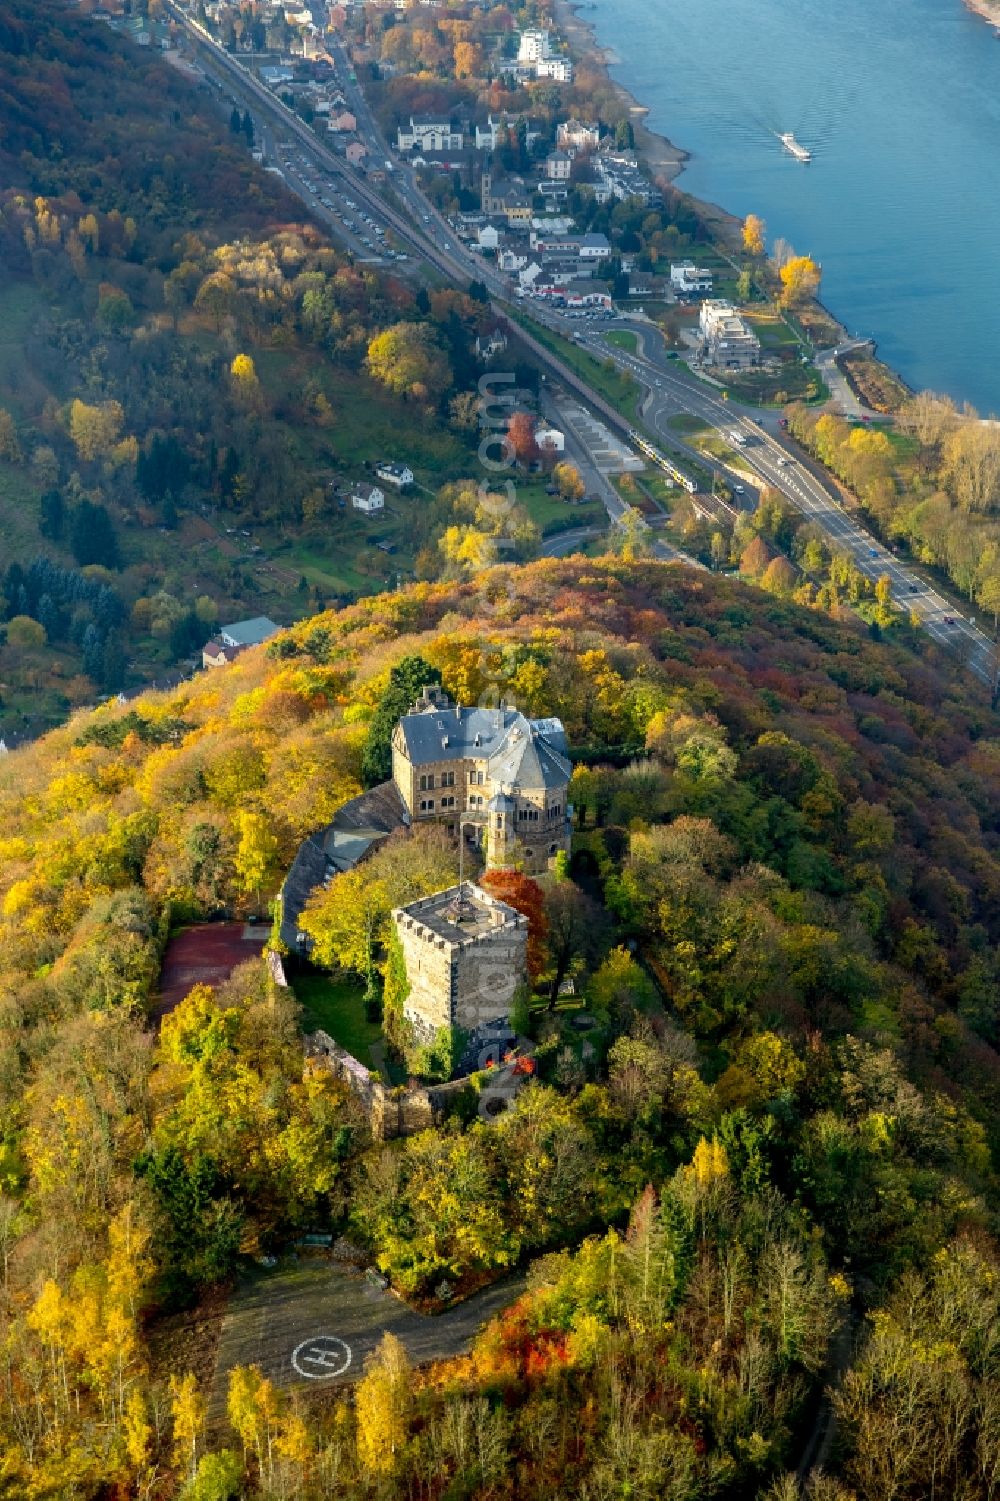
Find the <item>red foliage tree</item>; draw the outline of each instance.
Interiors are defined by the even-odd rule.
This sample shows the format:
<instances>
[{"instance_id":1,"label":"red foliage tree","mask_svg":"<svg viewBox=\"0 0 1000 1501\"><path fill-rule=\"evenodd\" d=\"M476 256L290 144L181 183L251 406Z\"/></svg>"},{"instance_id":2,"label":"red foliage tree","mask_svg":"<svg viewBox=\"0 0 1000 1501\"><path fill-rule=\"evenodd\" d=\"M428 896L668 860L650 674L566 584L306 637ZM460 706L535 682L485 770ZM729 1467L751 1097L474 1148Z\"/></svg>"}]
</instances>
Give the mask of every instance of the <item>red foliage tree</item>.
<instances>
[{"instance_id":1,"label":"red foliage tree","mask_svg":"<svg viewBox=\"0 0 1000 1501\"><path fill-rule=\"evenodd\" d=\"M530 413L519 411L512 414L509 420L507 437L511 448L517 460L526 467L538 460L540 451L534 435L535 422Z\"/></svg>"},{"instance_id":2,"label":"red foliage tree","mask_svg":"<svg viewBox=\"0 0 1000 1501\"><path fill-rule=\"evenodd\" d=\"M529 977L533 980L540 974L544 964L544 948L548 927L542 890L532 878L513 870L496 870L486 872L479 883L484 889L528 918L528 937L527 964Z\"/></svg>"}]
</instances>

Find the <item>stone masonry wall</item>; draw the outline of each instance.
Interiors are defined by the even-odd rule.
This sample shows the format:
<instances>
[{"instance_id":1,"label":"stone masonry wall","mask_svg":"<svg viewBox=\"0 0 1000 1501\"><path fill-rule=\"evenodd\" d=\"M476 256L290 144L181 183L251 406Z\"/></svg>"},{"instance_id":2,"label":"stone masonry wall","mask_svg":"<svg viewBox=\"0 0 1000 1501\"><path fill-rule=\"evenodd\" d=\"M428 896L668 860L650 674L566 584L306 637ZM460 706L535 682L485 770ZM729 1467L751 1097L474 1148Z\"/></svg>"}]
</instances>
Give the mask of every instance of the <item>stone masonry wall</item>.
<instances>
[{"instance_id":1,"label":"stone masonry wall","mask_svg":"<svg viewBox=\"0 0 1000 1501\"><path fill-rule=\"evenodd\" d=\"M526 919L516 927L498 929L459 950L453 1023L470 1032L487 1022L508 1017L515 992L526 974L527 934Z\"/></svg>"}]
</instances>

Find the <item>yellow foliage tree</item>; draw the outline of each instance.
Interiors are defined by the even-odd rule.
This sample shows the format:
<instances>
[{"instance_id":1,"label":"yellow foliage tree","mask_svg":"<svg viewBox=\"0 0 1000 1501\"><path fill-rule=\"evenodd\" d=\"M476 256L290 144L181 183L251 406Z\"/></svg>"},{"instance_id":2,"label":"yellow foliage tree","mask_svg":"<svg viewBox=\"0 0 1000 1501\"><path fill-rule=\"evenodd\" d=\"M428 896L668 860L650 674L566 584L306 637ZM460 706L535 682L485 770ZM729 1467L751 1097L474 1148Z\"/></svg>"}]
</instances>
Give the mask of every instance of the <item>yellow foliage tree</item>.
<instances>
[{"instance_id":1,"label":"yellow foliage tree","mask_svg":"<svg viewBox=\"0 0 1000 1501\"><path fill-rule=\"evenodd\" d=\"M81 459L91 461L109 452L118 440L124 421L124 412L119 402L111 400L97 405L91 405L75 398L71 404L69 418L70 433Z\"/></svg>"},{"instance_id":2,"label":"yellow foliage tree","mask_svg":"<svg viewBox=\"0 0 1000 1501\"><path fill-rule=\"evenodd\" d=\"M796 306L809 299L818 295L821 278L821 269L809 256L793 256L782 265L779 273L782 286L782 303L786 306Z\"/></svg>"},{"instance_id":3,"label":"yellow foliage tree","mask_svg":"<svg viewBox=\"0 0 1000 1501\"><path fill-rule=\"evenodd\" d=\"M172 1375L169 1384L173 1433L173 1449L174 1461L179 1469L186 1470L189 1478L193 1479L197 1469L198 1442L205 1426L205 1403L200 1394L195 1376L191 1371L182 1376Z\"/></svg>"},{"instance_id":4,"label":"yellow foliage tree","mask_svg":"<svg viewBox=\"0 0 1000 1501\"><path fill-rule=\"evenodd\" d=\"M747 215L742 227L742 236L743 246L747 253L755 257L763 255L765 248L766 225L764 220L758 215L752 213Z\"/></svg>"},{"instance_id":5,"label":"yellow foliage tree","mask_svg":"<svg viewBox=\"0 0 1000 1501\"><path fill-rule=\"evenodd\" d=\"M355 1403L358 1457L363 1471L379 1477L390 1476L398 1467L406 1440L410 1400L410 1370L404 1347L394 1335L387 1333L367 1365L365 1374L356 1390Z\"/></svg>"},{"instance_id":6,"label":"yellow foliage tree","mask_svg":"<svg viewBox=\"0 0 1000 1501\"><path fill-rule=\"evenodd\" d=\"M492 565L497 559L496 541L486 533L473 526L449 526L438 540L438 547L447 562L466 572L474 572Z\"/></svg>"},{"instance_id":7,"label":"yellow foliage tree","mask_svg":"<svg viewBox=\"0 0 1000 1501\"><path fill-rule=\"evenodd\" d=\"M237 878L241 889L245 894L256 893L259 905L262 888L273 873L279 850L278 840L272 832L270 819L263 814L249 811L241 811L236 814L236 822L239 833L239 840L234 861Z\"/></svg>"},{"instance_id":8,"label":"yellow foliage tree","mask_svg":"<svg viewBox=\"0 0 1000 1501\"><path fill-rule=\"evenodd\" d=\"M7 410L0 408L0 458L12 463L18 463L22 461L23 455L13 418Z\"/></svg>"}]
</instances>

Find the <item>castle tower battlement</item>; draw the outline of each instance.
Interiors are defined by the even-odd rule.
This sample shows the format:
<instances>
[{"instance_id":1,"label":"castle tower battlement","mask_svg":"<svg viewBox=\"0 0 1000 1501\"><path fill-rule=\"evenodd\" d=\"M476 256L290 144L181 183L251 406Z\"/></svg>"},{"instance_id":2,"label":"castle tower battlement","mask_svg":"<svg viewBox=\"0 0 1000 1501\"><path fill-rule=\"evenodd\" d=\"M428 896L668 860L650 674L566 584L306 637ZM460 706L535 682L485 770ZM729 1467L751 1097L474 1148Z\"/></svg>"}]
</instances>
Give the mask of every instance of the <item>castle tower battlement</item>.
<instances>
[{"instance_id":1,"label":"castle tower battlement","mask_svg":"<svg viewBox=\"0 0 1000 1501\"><path fill-rule=\"evenodd\" d=\"M508 1019L515 993L526 975L528 925L526 917L473 883L465 882L393 911L392 916L403 953L409 989L403 1012L419 1040L430 1040L441 1027L450 1026L472 1032L486 1023Z\"/></svg>"}]
</instances>

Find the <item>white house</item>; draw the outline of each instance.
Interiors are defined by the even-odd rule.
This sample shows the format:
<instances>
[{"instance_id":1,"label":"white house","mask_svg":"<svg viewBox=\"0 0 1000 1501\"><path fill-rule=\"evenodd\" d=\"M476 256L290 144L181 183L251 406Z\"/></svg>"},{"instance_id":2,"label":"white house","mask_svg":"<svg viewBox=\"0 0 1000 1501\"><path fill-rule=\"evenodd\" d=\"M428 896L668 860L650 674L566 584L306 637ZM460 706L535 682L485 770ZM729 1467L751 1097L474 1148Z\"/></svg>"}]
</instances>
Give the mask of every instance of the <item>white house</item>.
<instances>
[{"instance_id":1,"label":"white house","mask_svg":"<svg viewBox=\"0 0 1000 1501\"><path fill-rule=\"evenodd\" d=\"M555 452L561 453L565 451L565 434L559 430L549 426L540 426L535 431L535 439L540 449L548 448Z\"/></svg>"},{"instance_id":2,"label":"white house","mask_svg":"<svg viewBox=\"0 0 1000 1501\"><path fill-rule=\"evenodd\" d=\"M414 484L414 475L412 470L407 466L391 461L386 461L376 465L375 473L378 478L400 490Z\"/></svg>"},{"instance_id":3,"label":"white house","mask_svg":"<svg viewBox=\"0 0 1000 1501\"><path fill-rule=\"evenodd\" d=\"M400 153L418 150L422 152L461 151L464 143L464 133L448 119L438 116L411 116L408 127L399 125L397 135L397 147Z\"/></svg>"},{"instance_id":4,"label":"white house","mask_svg":"<svg viewBox=\"0 0 1000 1501\"><path fill-rule=\"evenodd\" d=\"M500 237L500 231L493 224L487 224L479 229L477 238L479 246L484 249L497 250L499 245Z\"/></svg>"},{"instance_id":5,"label":"white house","mask_svg":"<svg viewBox=\"0 0 1000 1501\"><path fill-rule=\"evenodd\" d=\"M475 125L475 145L477 150L483 150L496 151L500 124L489 115L485 126Z\"/></svg>"},{"instance_id":6,"label":"white house","mask_svg":"<svg viewBox=\"0 0 1000 1501\"><path fill-rule=\"evenodd\" d=\"M499 271L510 274L521 271L528 265L529 259L528 255L509 249L498 250L497 263Z\"/></svg>"},{"instance_id":7,"label":"white house","mask_svg":"<svg viewBox=\"0 0 1000 1501\"><path fill-rule=\"evenodd\" d=\"M557 146L564 150L571 148L582 151L595 150L600 142L600 123L586 123L574 118L557 125L556 138Z\"/></svg>"},{"instance_id":8,"label":"white house","mask_svg":"<svg viewBox=\"0 0 1000 1501\"><path fill-rule=\"evenodd\" d=\"M610 255L611 248L607 237L601 233L589 233L580 237L578 248L578 253L581 260L598 260L606 258Z\"/></svg>"},{"instance_id":9,"label":"white house","mask_svg":"<svg viewBox=\"0 0 1000 1501\"><path fill-rule=\"evenodd\" d=\"M555 181L569 181L572 165L572 158L566 153L562 151L555 151L546 158L545 167L546 174L549 179Z\"/></svg>"},{"instance_id":10,"label":"white house","mask_svg":"<svg viewBox=\"0 0 1000 1501\"><path fill-rule=\"evenodd\" d=\"M367 514L373 514L383 510L385 502L384 492L379 488L363 481L352 485L351 500L353 508Z\"/></svg>"},{"instance_id":11,"label":"white house","mask_svg":"<svg viewBox=\"0 0 1000 1501\"><path fill-rule=\"evenodd\" d=\"M689 261L670 265L670 284L672 289L680 295L684 296L697 294L710 295L713 287L713 277L710 270L699 268Z\"/></svg>"},{"instance_id":12,"label":"white house","mask_svg":"<svg viewBox=\"0 0 1000 1501\"><path fill-rule=\"evenodd\" d=\"M518 55L518 62L525 63L535 63L542 59L548 59L551 55L551 40L550 31L543 29L527 30L521 33L520 37Z\"/></svg>"}]
</instances>

